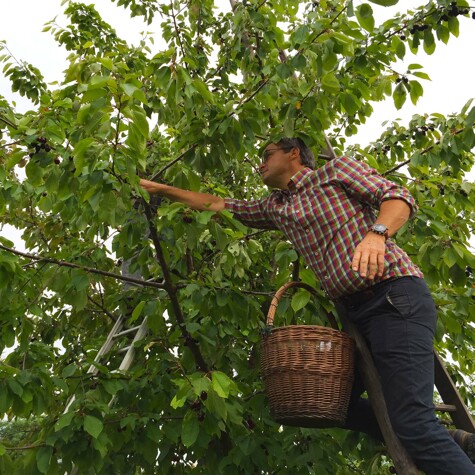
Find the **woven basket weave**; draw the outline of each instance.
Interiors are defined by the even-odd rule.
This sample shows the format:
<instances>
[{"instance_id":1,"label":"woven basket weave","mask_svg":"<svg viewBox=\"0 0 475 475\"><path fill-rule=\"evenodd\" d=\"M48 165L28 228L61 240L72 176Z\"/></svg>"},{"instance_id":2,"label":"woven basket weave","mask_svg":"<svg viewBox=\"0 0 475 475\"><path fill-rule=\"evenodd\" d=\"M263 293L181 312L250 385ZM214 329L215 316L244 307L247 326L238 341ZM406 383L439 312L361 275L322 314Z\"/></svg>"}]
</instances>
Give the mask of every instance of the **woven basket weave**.
<instances>
[{"instance_id":1,"label":"woven basket weave","mask_svg":"<svg viewBox=\"0 0 475 475\"><path fill-rule=\"evenodd\" d=\"M354 342L347 334L338 330L335 320L331 317L330 322L335 328L310 325L295 325L273 328L273 322L278 303L283 294L291 287L302 287L314 294L314 288L299 282L289 282L279 289L275 295L270 307L267 318L268 331L264 333L261 342L261 371L272 418L283 425L320 428L338 426L344 423L346 416L354 375Z\"/></svg>"}]
</instances>

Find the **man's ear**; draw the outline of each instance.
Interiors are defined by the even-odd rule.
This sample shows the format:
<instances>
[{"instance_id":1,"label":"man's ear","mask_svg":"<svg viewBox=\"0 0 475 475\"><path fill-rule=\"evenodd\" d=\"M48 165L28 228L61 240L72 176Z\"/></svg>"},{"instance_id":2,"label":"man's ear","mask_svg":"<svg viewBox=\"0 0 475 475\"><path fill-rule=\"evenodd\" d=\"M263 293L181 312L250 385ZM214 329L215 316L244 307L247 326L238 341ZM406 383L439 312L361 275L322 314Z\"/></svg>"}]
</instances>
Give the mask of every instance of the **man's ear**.
<instances>
[{"instance_id":1,"label":"man's ear","mask_svg":"<svg viewBox=\"0 0 475 475\"><path fill-rule=\"evenodd\" d=\"M293 147L290 152L290 156L291 160L298 160L301 164L300 149L297 147Z\"/></svg>"}]
</instances>

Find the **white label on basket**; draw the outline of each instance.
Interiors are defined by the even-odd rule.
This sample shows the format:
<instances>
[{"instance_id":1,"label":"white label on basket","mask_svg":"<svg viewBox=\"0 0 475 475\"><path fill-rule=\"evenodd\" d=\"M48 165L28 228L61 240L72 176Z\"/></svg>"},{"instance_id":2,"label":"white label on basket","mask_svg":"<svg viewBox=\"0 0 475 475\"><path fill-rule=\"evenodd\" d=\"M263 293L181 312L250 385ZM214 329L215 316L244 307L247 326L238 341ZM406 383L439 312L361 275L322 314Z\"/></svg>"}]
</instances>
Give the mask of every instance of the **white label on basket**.
<instances>
[{"instance_id":1,"label":"white label on basket","mask_svg":"<svg viewBox=\"0 0 475 475\"><path fill-rule=\"evenodd\" d=\"M302 342L298 343L298 347L303 350L306 349L316 348L314 349L321 352L328 352L332 350L332 342L330 341L320 341L312 343L308 342ZM289 348L296 348L296 343L298 342L285 342L283 346L285 346Z\"/></svg>"},{"instance_id":2,"label":"white label on basket","mask_svg":"<svg viewBox=\"0 0 475 475\"><path fill-rule=\"evenodd\" d=\"M332 343L328 341L327 342L321 341L320 344L320 351L330 351L332 347Z\"/></svg>"}]
</instances>

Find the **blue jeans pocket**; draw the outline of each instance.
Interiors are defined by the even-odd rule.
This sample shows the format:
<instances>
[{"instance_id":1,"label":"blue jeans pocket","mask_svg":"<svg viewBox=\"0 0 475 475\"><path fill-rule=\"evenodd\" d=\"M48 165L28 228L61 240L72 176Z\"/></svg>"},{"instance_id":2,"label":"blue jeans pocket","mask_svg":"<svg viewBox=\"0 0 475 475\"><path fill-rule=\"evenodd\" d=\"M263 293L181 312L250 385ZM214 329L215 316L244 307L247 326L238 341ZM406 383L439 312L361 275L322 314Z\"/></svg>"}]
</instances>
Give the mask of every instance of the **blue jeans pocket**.
<instances>
[{"instance_id":1,"label":"blue jeans pocket","mask_svg":"<svg viewBox=\"0 0 475 475\"><path fill-rule=\"evenodd\" d=\"M396 310L401 316L406 318L410 316L412 312L412 307L410 299L408 294L406 290L403 285L397 285L392 284L386 295L386 299L390 306Z\"/></svg>"}]
</instances>

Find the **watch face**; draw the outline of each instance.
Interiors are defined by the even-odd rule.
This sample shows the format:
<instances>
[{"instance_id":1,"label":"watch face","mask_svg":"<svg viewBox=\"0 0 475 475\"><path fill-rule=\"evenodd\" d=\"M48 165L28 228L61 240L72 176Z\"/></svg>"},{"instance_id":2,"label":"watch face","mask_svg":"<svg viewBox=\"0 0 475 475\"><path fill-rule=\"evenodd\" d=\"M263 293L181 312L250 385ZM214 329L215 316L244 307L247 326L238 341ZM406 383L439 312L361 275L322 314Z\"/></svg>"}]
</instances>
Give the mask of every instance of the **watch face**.
<instances>
[{"instance_id":1,"label":"watch face","mask_svg":"<svg viewBox=\"0 0 475 475\"><path fill-rule=\"evenodd\" d=\"M387 231L387 227L385 225L381 224L374 224L373 227L373 229L377 232L385 233Z\"/></svg>"}]
</instances>

